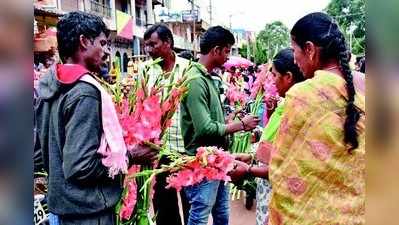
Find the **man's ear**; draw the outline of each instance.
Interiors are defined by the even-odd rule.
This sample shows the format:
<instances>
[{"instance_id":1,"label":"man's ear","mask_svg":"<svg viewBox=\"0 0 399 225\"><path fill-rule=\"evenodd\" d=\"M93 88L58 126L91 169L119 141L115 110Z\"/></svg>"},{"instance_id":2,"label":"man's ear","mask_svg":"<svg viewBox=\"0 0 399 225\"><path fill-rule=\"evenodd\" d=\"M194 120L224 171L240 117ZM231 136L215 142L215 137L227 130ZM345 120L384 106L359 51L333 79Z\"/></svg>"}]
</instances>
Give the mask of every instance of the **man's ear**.
<instances>
[{"instance_id":1,"label":"man's ear","mask_svg":"<svg viewBox=\"0 0 399 225\"><path fill-rule=\"evenodd\" d=\"M220 55L223 51L224 48L220 46L215 46L214 50L215 48L215 54Z\"/></svg>"},{"instance_id":2,"label":"man's ear","mask_svg":"<svg viewBox=\"0 0 399 225\"><path fill-rule=\"evenodd\" d=\"M80 48L85 49L87 49L90 40L83 35L80 35L79 38L79 42Z\"/></svg>"},{"instance_id":3,"label":"man's ear","mask_svg":"<svg viewBox=\"0 0 399 225\"><path fill-rule=\"evenodd\" d=\"M216 47L218 46L211 48L208 54L211 55L215 55L216 53Z\"/></svg>"}]
</instances>

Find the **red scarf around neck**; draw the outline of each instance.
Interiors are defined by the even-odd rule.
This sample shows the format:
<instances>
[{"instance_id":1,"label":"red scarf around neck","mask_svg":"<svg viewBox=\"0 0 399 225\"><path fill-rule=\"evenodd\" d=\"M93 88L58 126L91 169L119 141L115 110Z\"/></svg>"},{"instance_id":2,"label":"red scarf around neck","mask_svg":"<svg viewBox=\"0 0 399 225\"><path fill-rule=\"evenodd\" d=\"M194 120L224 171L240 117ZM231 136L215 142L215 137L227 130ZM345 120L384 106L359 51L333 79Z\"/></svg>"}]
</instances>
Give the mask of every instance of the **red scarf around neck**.
<instances>
[{"instance_id":1,"label":"red scarf around neck","mask_svg":"<svg viewBox=\"0 0 399 225\"><path fill-rule=\"evenodd\" d=\"M56 77L58 81L64 84L72 84L78 80L84 75L89 73L89 70L88 70L84 67L78 64L57 64L56 69L57 70Z\"/></svg>"}]
</instances>

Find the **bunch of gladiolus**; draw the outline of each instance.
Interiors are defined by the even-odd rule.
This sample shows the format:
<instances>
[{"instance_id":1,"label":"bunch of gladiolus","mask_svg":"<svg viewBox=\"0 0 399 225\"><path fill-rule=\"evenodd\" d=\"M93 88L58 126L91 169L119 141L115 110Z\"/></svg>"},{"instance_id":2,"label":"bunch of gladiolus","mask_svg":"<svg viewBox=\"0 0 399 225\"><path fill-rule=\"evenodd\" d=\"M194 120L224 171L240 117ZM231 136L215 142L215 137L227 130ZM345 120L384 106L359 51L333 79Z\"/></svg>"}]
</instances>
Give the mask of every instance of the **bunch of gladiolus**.
<instances>
[{"instance_id":1,"label":"bunch of gladiolus","mask_svg":"<svg viewBox=\"0 0 399 225\"><path fill-rule=\"evenodd\" d=\"M253 85L251 89L251 94L250 98L255 101L250 107L250 113L253 115L259 115L262 103L269 101L273 97L277 97L278 95L274 80L271 74L268 70L269 69L267 65L264 65L261 70L261 72L256 74L256 80ZM251 142L252 136L251 132L239 132L234 134L233 142L231 148L231 153L249 153L251 150ZM231 191L234 200L234 195L240 190L251 191L246 189L252 185L242 185L240 186L233 186ZM263 115L263 125L266 125L268 120L266 106ZM254 180L249 180L245 184L254 183Z\"/></svg>"},{"instance_id":2,"label":"bunch of gladiolus","mask_svg":"<svg viewBox=\"0 0 399 225\"><path fill-rule=\"evenodd\" d=\"M181 166L180 170L170 175L167 179L168 184L167 189L172 187L179 191L184 187L200 183L202 181L205 179L210 180L216 180L229 181L231 180L227 173L233 169L234 158L230 153L226 152L221 149L214 147L199 147L197 151L195 158L188 158L188 163Z\"/></svg>"},{"instance_id":3,"label":"bunch of gladiolus","mask_svg":"<svg viewBox=\"0 0 399 225\"><path fill-rule=\"evenodd\" d=\"M173 70L172 73L159 74L154 84L149 84L149 75L146 73L132 85L128 94L126 96L122 91L122 85L115 85L113 92L117 110L119 114L120 123L124 132L124 137L127 147L131 149L140 144L153 143L159 145L163 135L170 125L172 116L173 116L183 96L188 90L187 86L189 81L186 76L181 77L177 82L174 79L175 73ZM152 64L146 66L145 71L150 67L159 62L159 60L155 60Z\"/></svg>"},{"instance_id":4,"label":"bunch of gladiolus","mask_svg":"<svg viewBox=\"0 0 399 225\"><path fill-rule=\"evenodd\" d=\"M230 181L231 179L227 174L233 169L234 163L234 156L220 148L214 147L199 147L195 156L184 155L176 151L165 148L160 150L160 155L166 157L170 160L170 164L164 164L159 168L150 168L137 172L136 168L133 169L125 179L126 184L136 181L142 185L137 185L140 187L139 191L145 191L149 189L145 188L152 182L156 175L166 172L170 172L172 173L167 179L168 184L166 188L175 188L178 192L184 187L199 183L205 179L210 180L215 180ZM118 206L117 211L121 219L134 221L131 223L123 223L126 224L143 224L146 222L138 222L134 223L135 219L130 217L132 214L132 205L136 200L134 195L130 195L130 192L126 191L124 193L125 197ZM148 206L143 204L149 204L146 201L140 202L139 198L136 205L136 209L134 217L143 220L144 217L148 217L148 212L144 210ZM127 186L135 191L135 187Z\"/></svg>"},{"instance_id":5,"label":"bunch of gladiolus","mask_svg":"<svg viewBox=\"0 0 399 225\"><path fill-rule=\"evenodd\" d=\"M275 85L274 78L273 80L272 75L269 71L269 69L267 65L263 65L265 66L262 66L261 71L256 75L256 79L251 89L251 99L255 99L258 94L263 93L264 93L264 97L267 99L273 96L278 96L277 89Z\"/></svg>"},{"instance_id":6,"label":"bunch of gladiolus","mask_svg":"<svg viewBox=\"0 0 399 225\"><path fill-rule=\"evenodd\" d=\"M229 84L229 87L226 94L226 97L229 101L230 105L235 106L243 106L248 98L243 90L239 90L241 89L235 85L231 84Z\"/></svg>"},{"instance_id":7,"label":"bunch of gladiolus","mask_svg":"<svg viewBox=\"0 0 399 225\"><path fill-rule=\"evenodd\" d=\"M170 163L161 165L161 167L157 169L151 169L139 172L127 177L128 179L146 177L145 185L149 183L154 179L156 175L166 172L170 172L171 173L167 179L168 184L165 188L175 188L178 192L184 187L197 184L205 179L212 180L231 181L230 177L227 174L234 168L234 156L220 148L215 147L199 147L195 156L184 155L176 151L172 151L166 148L161 150L161 154L169 159Z\"/></svg>"},{"instance_id":8,"label":"bunch of gladiolus","mask_svg":"<svg viewBox=\"0 0 399 225\"><path fill-rule=\"evenodd\" d=\"M191 65L184 69L180 79L175 79L176 69L169 73L158 74L154 82L150 83L149 72L151 68L160 62L160 58L145 66L143 71L133 84L122 84L119 79L115 85L110 85L103 82L104 85L112 95L118 116L123 132L124 140L128 149L132 149L139 145L148 145L159 150L162 149L161 142L164 134L171 124L171 120L182 98L188 90L188 84L189 80L186 74ZM123 195L116 208L118 222L123 222L123 224L146 225L151 223L148 212L149 208L151 186L144 182L152 175L147 173L147 177L139 177L135 180L127 179L139 171L151 171L153 165L137 166L133 165L129 170L128 174L125 178Z\"/></svg>"},{"instance_id":9,"label":"bunch of gladiolus","mask_svg":"<svg viewBox=\"0 0 399 225\"><path fill-rule=\"evenodd\" d=\"M254 101L252 105L250 105L250 113L253 115L259 115L259 111L261 106L263 102L268 101L272 97L278 96L277 89L274 80L271 75L268 71L268 67L263 65L261 72L256 75L256 80L253 85L251 90L251 94L250 98ZM239 132L234 134L233 143L231 149L232 153L246 153L250 150L251 144L251 132ZM263 121L267 121L267 113L264 112L263 116Z\"/></svg>"},{"instance_id":10,"label":"bunch of gladiolus","mask_svg":"<svg viewBox=\"0 0 399 225\"><path fill-rule=\"evenodd\" d=\"M257 78L251 90L251 97L257 99L261 94L263 97L263 102L270 102L270 100L274 98L278 100L279 97L275 83L271 73L269 71L269 66L265 65L261 68L261 72L257 74ZM264 126L267 124L268 120L267 116L266 109L264 111L263 118Z\"/></svg>"}]
</instances>

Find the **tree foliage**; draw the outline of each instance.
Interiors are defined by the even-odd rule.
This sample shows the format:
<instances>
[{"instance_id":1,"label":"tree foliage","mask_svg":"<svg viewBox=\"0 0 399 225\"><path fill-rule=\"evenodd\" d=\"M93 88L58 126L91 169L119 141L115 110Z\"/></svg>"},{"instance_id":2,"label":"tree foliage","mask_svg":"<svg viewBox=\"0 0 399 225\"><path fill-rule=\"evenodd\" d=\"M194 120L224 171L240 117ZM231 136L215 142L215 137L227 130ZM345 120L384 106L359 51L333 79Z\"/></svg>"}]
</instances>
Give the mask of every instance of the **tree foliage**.
<instances>
[{"instance_id":1,"label":"tree foliage","mask_svg":"<svg viewBox=\"0 0 399 225\"><path fill-rule=\"evenodd\" d=\"M265 63L269 60L271 60L278 51L284 48L289 47L289 31L287 27L283 23L279 21L274 22L269 24L266 24L264 30L260 31L256 38L256 41L251 43L248 45L243 45L240 51L240 53L243 57L247 57L247 52L248 54L247 48L249 47L250 58L254 60L255 63L259 63L261 64Z\"/></svg>"},{"instance_id":2,"label":"tree foliage","mask_svg":"<svg viewBox=\"0 0 399 225\"><path fill-rule=\"evenodd\" d=\"M244 58L247 58L248 52L248 44L246 44L244 43L239 50L239 54Z\"/></svg>"},{"instance_id":3,"label":"tree foliage","mask_svg":"<svg viewBox=\"0 0 399 225\"><path fill-rule=\"evenodd\" d=\"M325 10L325 12L334 17L337 22L340 26L348 42L351 39L350 34L351 27L353 31L351 47L352 45L352 52L355 54L365 54L365 39L366 33L365 10L365 0L332 0L329 4Z\"/></svg>"}]
</instances>

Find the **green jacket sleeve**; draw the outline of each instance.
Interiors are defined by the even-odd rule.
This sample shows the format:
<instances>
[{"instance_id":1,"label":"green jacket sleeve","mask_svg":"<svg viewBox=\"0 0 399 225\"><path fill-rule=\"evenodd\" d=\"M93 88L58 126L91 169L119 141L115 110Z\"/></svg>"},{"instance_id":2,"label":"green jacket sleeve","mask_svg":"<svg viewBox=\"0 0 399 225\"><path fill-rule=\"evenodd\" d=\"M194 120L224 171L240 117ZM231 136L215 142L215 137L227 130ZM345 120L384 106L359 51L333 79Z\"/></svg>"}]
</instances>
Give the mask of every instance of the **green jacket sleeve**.
<instances>
[{"instance_id":1,"label":"green jacket sleeve","mask_svg":"<svg viewBox=\"0 0 399 225\"><path fill-rule=\"evenodd\" d=\"M206 83L202 78L196 78L190 82L189 90L185 100L188 111L192 119L195 134L197 137L212 136L225 136L226 125L222 123L216 121L211 118L210 106L208 104L209 92L209 88Z\"/></svg>"}]
</instances>

